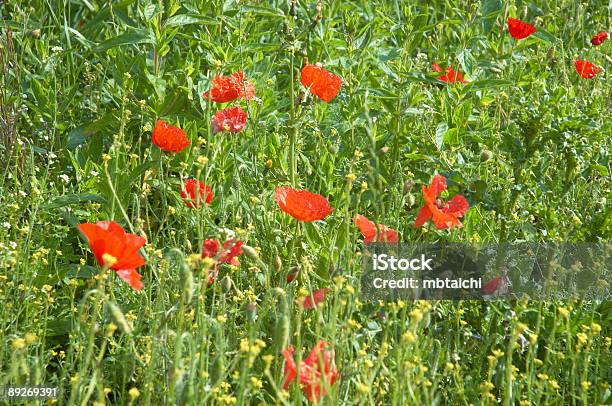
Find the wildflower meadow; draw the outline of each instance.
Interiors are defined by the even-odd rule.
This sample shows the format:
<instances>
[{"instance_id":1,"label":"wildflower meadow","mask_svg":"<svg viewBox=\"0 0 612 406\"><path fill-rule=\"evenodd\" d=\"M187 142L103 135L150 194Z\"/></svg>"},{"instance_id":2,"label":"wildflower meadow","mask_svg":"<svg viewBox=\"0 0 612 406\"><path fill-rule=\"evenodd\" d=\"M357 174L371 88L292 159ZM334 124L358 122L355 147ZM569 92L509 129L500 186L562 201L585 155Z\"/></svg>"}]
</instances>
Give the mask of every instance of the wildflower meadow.
<instances>
[{"instance_id":1,"label":"wildflower meadow","mask_svg":"<svg viewBox=\"0 0 612 406\"><path fill-rule=\"evenodd\" d=\"M0 2L0 345L0 403L76 405L606 405L612 403L610 248L612 229L610 144L612 140L610 65L612 9L608 1L238 0L5 0ZM514 257L499 272L489 268L471 291L478 299L437 297L373 299L361 279L371 246L393 249L411 244L444 244L605 244L601 258L572 253L566 262L546 258L556 276L539 282L517 272ZM588 294L562 295L573 272ZM541 300L512 292L543 286L549 296Z\"/></svg>"}]
</instances>

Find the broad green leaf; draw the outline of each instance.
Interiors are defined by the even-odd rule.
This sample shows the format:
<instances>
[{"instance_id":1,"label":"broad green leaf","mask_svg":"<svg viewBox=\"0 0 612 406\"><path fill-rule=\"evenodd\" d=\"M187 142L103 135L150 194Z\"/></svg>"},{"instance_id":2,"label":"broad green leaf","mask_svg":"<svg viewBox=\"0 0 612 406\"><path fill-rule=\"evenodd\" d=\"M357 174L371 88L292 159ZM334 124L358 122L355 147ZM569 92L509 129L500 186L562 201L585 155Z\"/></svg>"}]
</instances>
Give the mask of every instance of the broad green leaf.
<instances>
[{"instance_id":1,"label":"broad green leaf","mask_svg":"<svg viewBox=\"0 0 612 406\"><path fill-rule=\"evenodd\" d=\"M490 32L494 24L495 20L502 10L503 4L501 0L481 0L481 9L480 9L482 16L483 28L486 34Z\"/></svg>"},{"instance_id":2,"label":"broad green leaf","mask_svg":"<svg viewBox=\"0 0 612 406\"><path fill-rule=\"evenodd\" d=\"M214 19L209 17L187 14L182 14L173 16L166 20L165 26L167 27L182 26L192 24L215 25L220 24L220 21Z\"/></svg>"},{"instance_id":3,"label":"broad green leaf","mask_svg":"<svg viewBox=\"0 0 612 406\"><path fill-rule=\"evenodd\" d=\"M445 135L448 130L448 124L445 122L440 122L437 127L435 135L435 143L438 150L441 150L444 143Z\"/></svg>"},{"instance_id":4,"label":"broad green leaf","mask_svg":"<svg viewBox=\"0 0 612 406\"><path fill-rule=\"evenodd\" d=\"M42 206L45 209L53 209L76 204L87 202L92 202L105 203L106 201L103 197L97 194L89 193L83 193L79 194L70 194L61 196L57 198L51 202Z\"/></svg>"},{"instance_id":5,"label":"broad green leaf","mask_svg":"<svg viewBox=\"0 0 612 406\"><path fill-rule=\"evenodd\" d=\"M128 45L147 44L153 44L155 41L153 36L150 31L142 30L134 30L120 35L110 39L98 45L95 49L96 52L100 52L116 47Z\"/></svg>"}]
</instances>

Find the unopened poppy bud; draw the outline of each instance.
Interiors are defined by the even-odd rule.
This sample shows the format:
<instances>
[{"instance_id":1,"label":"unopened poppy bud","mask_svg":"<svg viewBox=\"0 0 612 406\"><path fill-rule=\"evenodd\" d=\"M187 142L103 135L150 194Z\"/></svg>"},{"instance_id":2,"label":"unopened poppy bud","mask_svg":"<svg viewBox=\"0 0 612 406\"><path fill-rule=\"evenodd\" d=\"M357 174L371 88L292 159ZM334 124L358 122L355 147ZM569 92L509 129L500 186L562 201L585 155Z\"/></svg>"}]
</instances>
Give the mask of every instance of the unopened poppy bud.
<instances>
[{"instance_id":1,"label":"unopened poppy bud","mask_svg":"<svg viewBox=\"0 0 612 406\"><path fill-rule=\"evenodd\" d=\"M108 302L107 305L111 312L113 318L115 322L121 329L125 334L131 334L131 328L124 314L121 310L116 304L112 302Z\"/></svg>"},{"instance_id":2,"label":"unopened poppy bud","mask_svg":"<svg viewBox=\"0 0 612 406\"><path fill-rule=\"evenodd\" d=\"M339 151L339 150L338 146L334 145L331 145L329 148L329 152L333 154L337 154Z\"/></svg>"},{"instance_id":3,"label":"unopened poppy bud","mask_svg":"<svg viewBox=\"0 0 612 406\"><path fill-rule=\"evenodd\" d=\"M388 146L384 146L380 148L377 153L380 156L385 155L389 150L390 148Z\"/></svg>"},{"instance_id":4,"label":"unopened poppy bud","mask_svg":"<svg viewBox=\"0 0 612 406\"><path fill-rule=\"evenodd\" d=\"M282 268L282 261L280 257L280 256L276 255L274 259L274 268L277 272L278 271Z\"/></svg>"},{"instance_id":5,"label":"unopened poppy bud","mask_svg":"<svg viewBox=\"0 0 612 406\"><path fill-rule=\"evenodd\" d=\"M226 275L221 281L221 287L223 291L223 292L228 293L232 289L233 283L231 277Z\"/></svg>"},{"instance_id":6,"label":"unopened poppy bud","mask_svg":"<svg viewBox=\"0 0 612 406\"><path fill-rule=\"evenodd\" d=\"M414 187L415 183L413 179L408 179L404 182L403 191L404 195L408 195Z\"/></svg>"},{"instance_id":7,"label":"unopened poppy bud","mask_svg":"<svg viewBox=\"0 0 612 406\"><path fill-rule=\"evenodd\" d=\"M246 245L242 245L242 249L245 254L250 258L254 260L255 260L259 259L259 255L256 249L250 246Z\"/></svg>"},{"instance_id":8,"label":"unopened poppy bud","mask_svg":"<svg viewBox=\"0 0 612 406\"><path fill-rule=\"evenodd\" d=\"M188 267L186 263L183 263L182 268L183 290L184 299L188 304L192 300L194 292L194 283L193 274L189 267Z\"/></svg>"},{"instance_id":9,"label":"unopened poppy bud","mask_svg":"<svg viewBox=\"0 0 612 406\"><path fill-rule=\"evenodd\" d=\"M251 302L246 305L246 311L247 315L251 320L254 319L257 313L257 305L255 302Z\"/></svg>"},{"instance_id":10,"label":"unopened poppy bud","mask_svg":"<svg viewBox=\"0 0 612 406\"><path fill-rule=\"evenodd\" d=\"M412 194L411 193L406 196L406 206L407 208L411 208L415 205L416 201L416 197Z\"/></svg>"},{"instance_id":11,"label":"unopened poppy bud","mask_svg":"<svg viewBox=\"0 0 612 406\"><path fill-rule=\"evenodd\" d=\"M480 157L481 162L486 162L492 159L493 157L493 152L485 149L485 150L482 151Z\"/></svg>"},{"instance_id":12,"label":"unopened poppy bud","mask_svg":"<svg viewBox=\"0 0 612 406\"><path fill-rule=\"evenodd\" d=\"M299 267L295 266L289 270L287 277L287 283L290 283L294 281L297 277L299 273Z\"/></svg>"},{"instance_id":13,"label":"unopened poppy bud","mask_svg":"<svg viewBox=\"0 0 612 406\"><path fill-rule=\"evenodd\" d=\"M211 383L214 385L224 378L226 373L224 353L220 353L215 359L211 368L210 376L211 378Z\"/></svg>"}]
</instances>

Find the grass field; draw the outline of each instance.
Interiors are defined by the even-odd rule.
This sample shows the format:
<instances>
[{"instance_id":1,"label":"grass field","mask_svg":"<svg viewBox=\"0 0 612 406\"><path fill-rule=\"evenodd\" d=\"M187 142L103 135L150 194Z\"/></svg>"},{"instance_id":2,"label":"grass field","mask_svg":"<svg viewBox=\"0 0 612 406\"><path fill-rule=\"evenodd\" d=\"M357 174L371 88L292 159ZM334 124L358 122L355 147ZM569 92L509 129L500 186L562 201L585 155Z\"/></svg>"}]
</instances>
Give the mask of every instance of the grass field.
<instances>
[{"instance_id":1,"label":"grass field","mask_svg":"<svg viewBox=\"0 0 612 406\"><path fill-rule=\"evenodd\" d=\"M501 242L609 242L612 235L610 144L612 138L610 74L612 41L591 45L593 35L610 29L612 10L607 1L340 1L336 0L198 1L7 0L0 3L0 342L0 386L58 386L60 397L46 402L65 405L108 404L303 404L426 405L600 405L612 403L610 349L611 301L564 300L418 301L371 302L359 292L364 237L353 221L357 213L397 231L400 241L488 243ZM147 264L137 267L144 287L135 290L114 271L127 252L94 244L78 225L111 220L147 240L139 255ZM421 189L440 173L449 186L442 199L463 195L470 204L458 227L414 226L420 209L427 204ZM324 196L334 210L322 220L301 222L279 208L274 190L281 185L307 190ZM303 85L302 67L317 63L341 79L339 94L326 102ZM214 77L240 71L254 88L254 96L213 102ZM152 132L158 119L183 129L191 143L179 152L167 152L152 144ZM240 105L249 117L240 132L210 125L218 110ZM210 186L212 201L190 206L181 195L183 181L192 178ZM537 32L521 40L508 33L508 16L535 25ZM586 59L601 69L591 78L581 78L573 61ZM238 262L221 247L209 255L211 239L235 245ZM326 341L324 357L306 358L320 340ZM293 356L301 385L284 381L291 373ZM464 83L440 80L454 72L461 72Z\"/></svg>"}]
</instances>

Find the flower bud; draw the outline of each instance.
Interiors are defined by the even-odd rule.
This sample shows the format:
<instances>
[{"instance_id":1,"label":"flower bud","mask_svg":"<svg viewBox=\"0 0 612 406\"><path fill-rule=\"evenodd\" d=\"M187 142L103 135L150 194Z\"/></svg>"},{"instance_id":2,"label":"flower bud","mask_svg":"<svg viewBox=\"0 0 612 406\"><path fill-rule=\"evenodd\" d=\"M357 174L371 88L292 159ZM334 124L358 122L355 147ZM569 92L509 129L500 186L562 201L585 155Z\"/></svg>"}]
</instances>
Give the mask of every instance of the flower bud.
<instances>
[{"instance_id":1,"label":"flower bud","mask_svg":"<svg viewBox=\"0 0 612 406\"><path fill-rule=\"evenodd\" d=\"M380 156L384 155L388 152L390 148L387 146L382 146L377 152L378 155Z\"/></svg>"},{"instance_id":2,"label":"flower bud","mask_svg":"<svg viewBox=\"0 0 612 406\"><path fill-rule=\"evenodd\" d=\"M245 309L248 317L250 320L254 320L257 314L257 305L255 302L251 302L247 304Z\"/></svg>"},{"instance_id":3,"label":"flower bud","mask_svg":"<svg viewBox=\"0 0 612 406\"><path fill-rule=\"evenodd\" d=\"M493 153L492 151L486 149L482 151L480 157L481 162L486 162L492 159L494 154Z\"/></svg>"},{"instance_id":4,"label":"flower bud","mask_svg":"<svg viewBox=\"0 0 612 406\"><path fill-rule=\"evenodd\" d=\"M276 255L274 259L274 269L279 272L282 267L282 261L280 257L280 256Z\"/></svg>"},{"instance_id":5,"label":"flower bud","mask_svg":"<svg viewBox=\"0 0 612 406\"><path fill-rule=\"evenodd\" d=\"M409 193L406 197L406 208L408 209L412 208L415 204L416 202L416 198L413 194Z\"/></svg>"},{"instance_id":6,"label":"flower bud","mask_svg":"<svg viewBox=\"0 0 612 406\"><path fill-rule=\"evenodd\" d=\"M256 249L250 246L246 245L242 245L242 249L245 254L250 258L254 260L258 260L259 259L259 255Z\"/></svg>"},{"instance_id":7,"label":"flower bud","mask_svg":"<svg viewBox=\"0 0 612 406\"><path fill-rule=\"evenodd\" d=\"M290 283L294 281L297 277L299 273L299 267L295 266L294 266L289 271L287 275L287 283Z\"/></svg>"},{"instance_id":8,"label":"flower bud","mask_svg":"<svg viewBox=\"0 0 612 406\"><path fill-rule=\"evenodd\" d=\"M404 183L403 189L403 193L404 195L408 195L414 187L415 183L413 179L407 179Z\"/></svg>"},{"instance_id":9,"label":"flower bud","mask_svg":"<svg viewBox=\"0 0 612 406\"><path fill-rule=\"evenodd\" d=\"M226 293L230 292L233 286L233 281L229 275L226 275L221 281L221 287L223 292Z\"/></svg>"}]
</instances>

